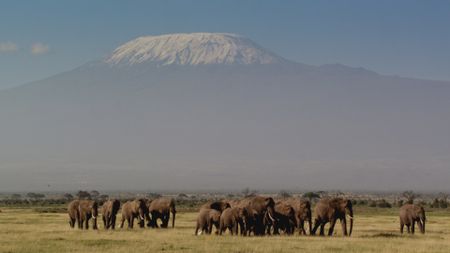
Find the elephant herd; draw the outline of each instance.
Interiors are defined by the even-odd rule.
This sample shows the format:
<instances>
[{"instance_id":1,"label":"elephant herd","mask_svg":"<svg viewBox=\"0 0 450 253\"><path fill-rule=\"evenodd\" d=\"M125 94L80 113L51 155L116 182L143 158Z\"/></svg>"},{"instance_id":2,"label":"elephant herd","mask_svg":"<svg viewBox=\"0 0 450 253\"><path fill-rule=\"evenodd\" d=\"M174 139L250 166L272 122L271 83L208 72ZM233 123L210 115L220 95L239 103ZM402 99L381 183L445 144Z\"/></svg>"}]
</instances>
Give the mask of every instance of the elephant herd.
<instances>
[{"instance_id":1,"label":"elephant herd","mask_svg":"<svg viewBox=\"0 0 450 253\"><path fill-rule=\"evenodd\" d=\"M145 221L147 221L147 226L155 228L159 227L156 221L161 220L161 227L167 228L169 223L170 215L172 215L172 228L175 224L175 216L176 212L174 199L168 198L160 198L152 200L139 199L128 201L122 205L122 217L120 225L122 229L126 221L129 228L133 228L135 218L137 220L140 227L145 227ZM89 229L89 220L92 219L93 229L98 229L97 221L99 205L96 201L90 200L74 200L68 204L69 224L73 228L77 225L79 229ZM116 223L116 216L120 210L121 204L119 200L114 199L104 202L101 208L103 223L105 229L115 229Z\"/></svg>"},{"instance_id":2,"label":"elephant herd","mask_svg":"<svg viewBox=\"0 0 450 253\"><path fill-rule=\"evenodd\" d=\"M311 207L310 201L292 198L280 200L275 202L272 197L253 196L237 200L213 202L208 202L201 207L197 218L195 233L197 235L204 233L208 234L212 233L213 225L216 229L216 234L222 234L228 231L233 235L240 234L244 236L252 235L262 235L279 234L282 232L289 235L295 233L296 228L299 234L307 234L304 223L308 223L310 234L314 235L320 226L320 235L324 235L324 227L326 223L331 223L328 235L332 235L335 223L338 219L341 222L344 235L351 235L353 227L353 211L351 201L341 198L327 199L323 199L318 202L315 208L314 226L313 227ZM350 220L350 225L349 232L347 232L347 215Z\"/></svg>"},{"instance_id":3,"label":"elephant herd","mask_svg":"<svg viewBox=\"0 0 450 253\"><path fill-rule=\"evenodd\" d=\"M316 204L314 210L314 220L312 216L311 205L309 201L297 198L288 198L276 201L272 197L252 196L236 200L211 201L201 205L196 222L195 235L206 234L211 234L214 226L217 234L221 235L229 230L229 234L248 236L252 234L258 236L284 233L288 235L294 234L297 229L299 234L307 234L305 227L306 222L309 234L315 235L318 229L321 236L325 235L325 225L329 223L327 235L333 235L335 224L339 220L342 227L342 235L351 236L353 228L353 206L350 200L342 198L322 198ZM128 201L122 205L119 200L108 200L101 206L101 213L105 229L115 229L116 223L116 216L121 208L122 217L119 228L123 228L126 220L128 228L133 228L135 218L141 228L145 227L145 220L148 227L158 228L157 220L161 220L161 228L167 228L172 215L172 227L175 227L175 218L176 212L174 199L168 198L159 198L153 200L139 199ZM76 225L81 229L89 229L89 220L92 220L93 229L97 229L97 221L99 206L97 202L92 200L74 200L68 204L69 224L73 229ZM426 218L424 208L418 205L406 204L400 208L400 230L402 234L406 225L408 233L415 233L415 223L424 234ZM349 221L349 229L346 228Z\"/></svg>"}]
</instances>

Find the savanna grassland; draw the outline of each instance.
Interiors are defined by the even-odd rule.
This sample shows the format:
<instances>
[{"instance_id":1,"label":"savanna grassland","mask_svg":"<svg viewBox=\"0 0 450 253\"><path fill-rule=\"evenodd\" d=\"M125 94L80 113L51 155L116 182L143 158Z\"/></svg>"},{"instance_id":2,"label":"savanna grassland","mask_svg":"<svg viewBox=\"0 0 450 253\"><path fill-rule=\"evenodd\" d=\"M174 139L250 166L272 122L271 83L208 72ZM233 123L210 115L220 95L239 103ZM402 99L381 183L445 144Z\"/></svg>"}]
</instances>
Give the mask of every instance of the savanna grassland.
<instances>
[{"instance_id":1,"label":"savanna grassland","mask_svg":"<svg viewBox=\"0 0 450 253\"><path fill-rule=\"evenodd\" d=\"M0 252L19 252L23 253L54 252L170 252L374 252L378 253L391 252L409 253L418 252L450 252L450 212L446 210L428 211L427 234L400 235L397 214L397 209L355 208L355 221L354 234L349 238L340 237L340 228L337 224L335 237L287 236L252 237L204 235L200 236L194 236L196 213L178 211L175 229L117 229L113 231L104 231L101 222L98 231L81 231L77 229L71 229L68 224L67 214L61 212L57 213L49 213L41 212L35 208L10 208L1 208L0 219Z\"/></svg>"}]
</instances>

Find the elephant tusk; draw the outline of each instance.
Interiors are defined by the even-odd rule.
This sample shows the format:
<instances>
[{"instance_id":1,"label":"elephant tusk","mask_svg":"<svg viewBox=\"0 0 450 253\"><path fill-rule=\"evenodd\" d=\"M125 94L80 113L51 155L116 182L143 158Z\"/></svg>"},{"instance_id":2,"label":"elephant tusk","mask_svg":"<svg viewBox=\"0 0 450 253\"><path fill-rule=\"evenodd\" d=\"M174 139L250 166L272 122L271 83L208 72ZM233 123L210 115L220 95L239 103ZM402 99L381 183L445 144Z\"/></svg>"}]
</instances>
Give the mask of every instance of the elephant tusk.
<instances>
[{"instance_id":1,"label":"elephant tusk","mask_svg":"<svg viewBox=\"0 0 450 253\"><path fill-rule=\"evenodd\" d=\"M348 215L346 216L351 220L355 219L351 216L349 215Z\"/></svg>"},{"instance_id":2,"label":"elephant tusk","mask_svg":"<svg viewBox=\"0 0 450 253\"><path fill-rule=\"evenodd\" d=\"M275 222L275 220L271 215L269 211L267 212L269 217L272 221L273 222Z\"/></svg>"},{"instance_id":3,"label":"elephant tusk","mask_svg":"<svg viewBox=\"0 0 450 253\"><path fill-rule=\"evenodd\" d=\"M140 219L143 220L144 220L144 217L140 215Z\"/></svg>"}]
</instances>

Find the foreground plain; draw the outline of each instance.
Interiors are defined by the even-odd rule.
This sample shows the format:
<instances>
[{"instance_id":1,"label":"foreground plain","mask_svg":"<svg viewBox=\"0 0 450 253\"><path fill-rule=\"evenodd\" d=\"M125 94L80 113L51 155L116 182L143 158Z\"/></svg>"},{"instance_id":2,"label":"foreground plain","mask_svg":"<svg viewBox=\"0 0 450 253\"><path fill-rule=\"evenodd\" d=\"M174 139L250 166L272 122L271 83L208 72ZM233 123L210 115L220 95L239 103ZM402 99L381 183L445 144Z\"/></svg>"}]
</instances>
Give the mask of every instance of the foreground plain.
<instances>
[{"instance_id":1,"label":"foreground plain","mask_svg":"<svg viewBox=\"0 0 450 253\"><path fill-rule=\"evenodd\" d=\"M188 212L178 212L175 229L142 229L107 231L103 230L103 225L99 222L100 231L82 231L69 228L67 214L61 213L44 213L32 208L1 208L0 217L0 252L8 252L33 253L44 252L48 253L57 252L106 252L110 253L131 251L136 252L300 252L370 252L383 253L388 252L411 253L450 252L450 211L436 211L428 212L427 233L423 235L400 235L396 208L386 210L378 209L362 209L355 208L355 225L353 237L348 238L340 237L340 226L337 226L335 237L285 236L259 237L233 237L229 235L221 236L193 236L194 230L196 213Z\"/></svg>"}]
</instances>

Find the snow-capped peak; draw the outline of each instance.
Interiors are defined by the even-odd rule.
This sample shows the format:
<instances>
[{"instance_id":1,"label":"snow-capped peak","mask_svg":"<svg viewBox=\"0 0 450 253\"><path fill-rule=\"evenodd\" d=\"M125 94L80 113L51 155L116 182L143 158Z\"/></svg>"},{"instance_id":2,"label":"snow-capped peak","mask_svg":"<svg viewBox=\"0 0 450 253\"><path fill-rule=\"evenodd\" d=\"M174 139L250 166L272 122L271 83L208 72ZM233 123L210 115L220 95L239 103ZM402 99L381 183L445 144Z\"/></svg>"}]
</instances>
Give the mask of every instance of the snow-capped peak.
<instances>
[{"instance_id":1,"label":"snow-capped peak","mask_svg":"<svg viewBox=\"0 0 450 253\"><path fill-rule=\"evenodd\" d=\"M284 59L264 49L252 41L239 35L220 33L191 33L189 34L173 34L154 36L139 37L120 46L114 50L112 54L105 59L105 62L111 65L132 65L144 63L154 63L160 65L168 65L172 64L183 65L225 64L270 64L282 62Z\"/></svg>"}]
</instances>

